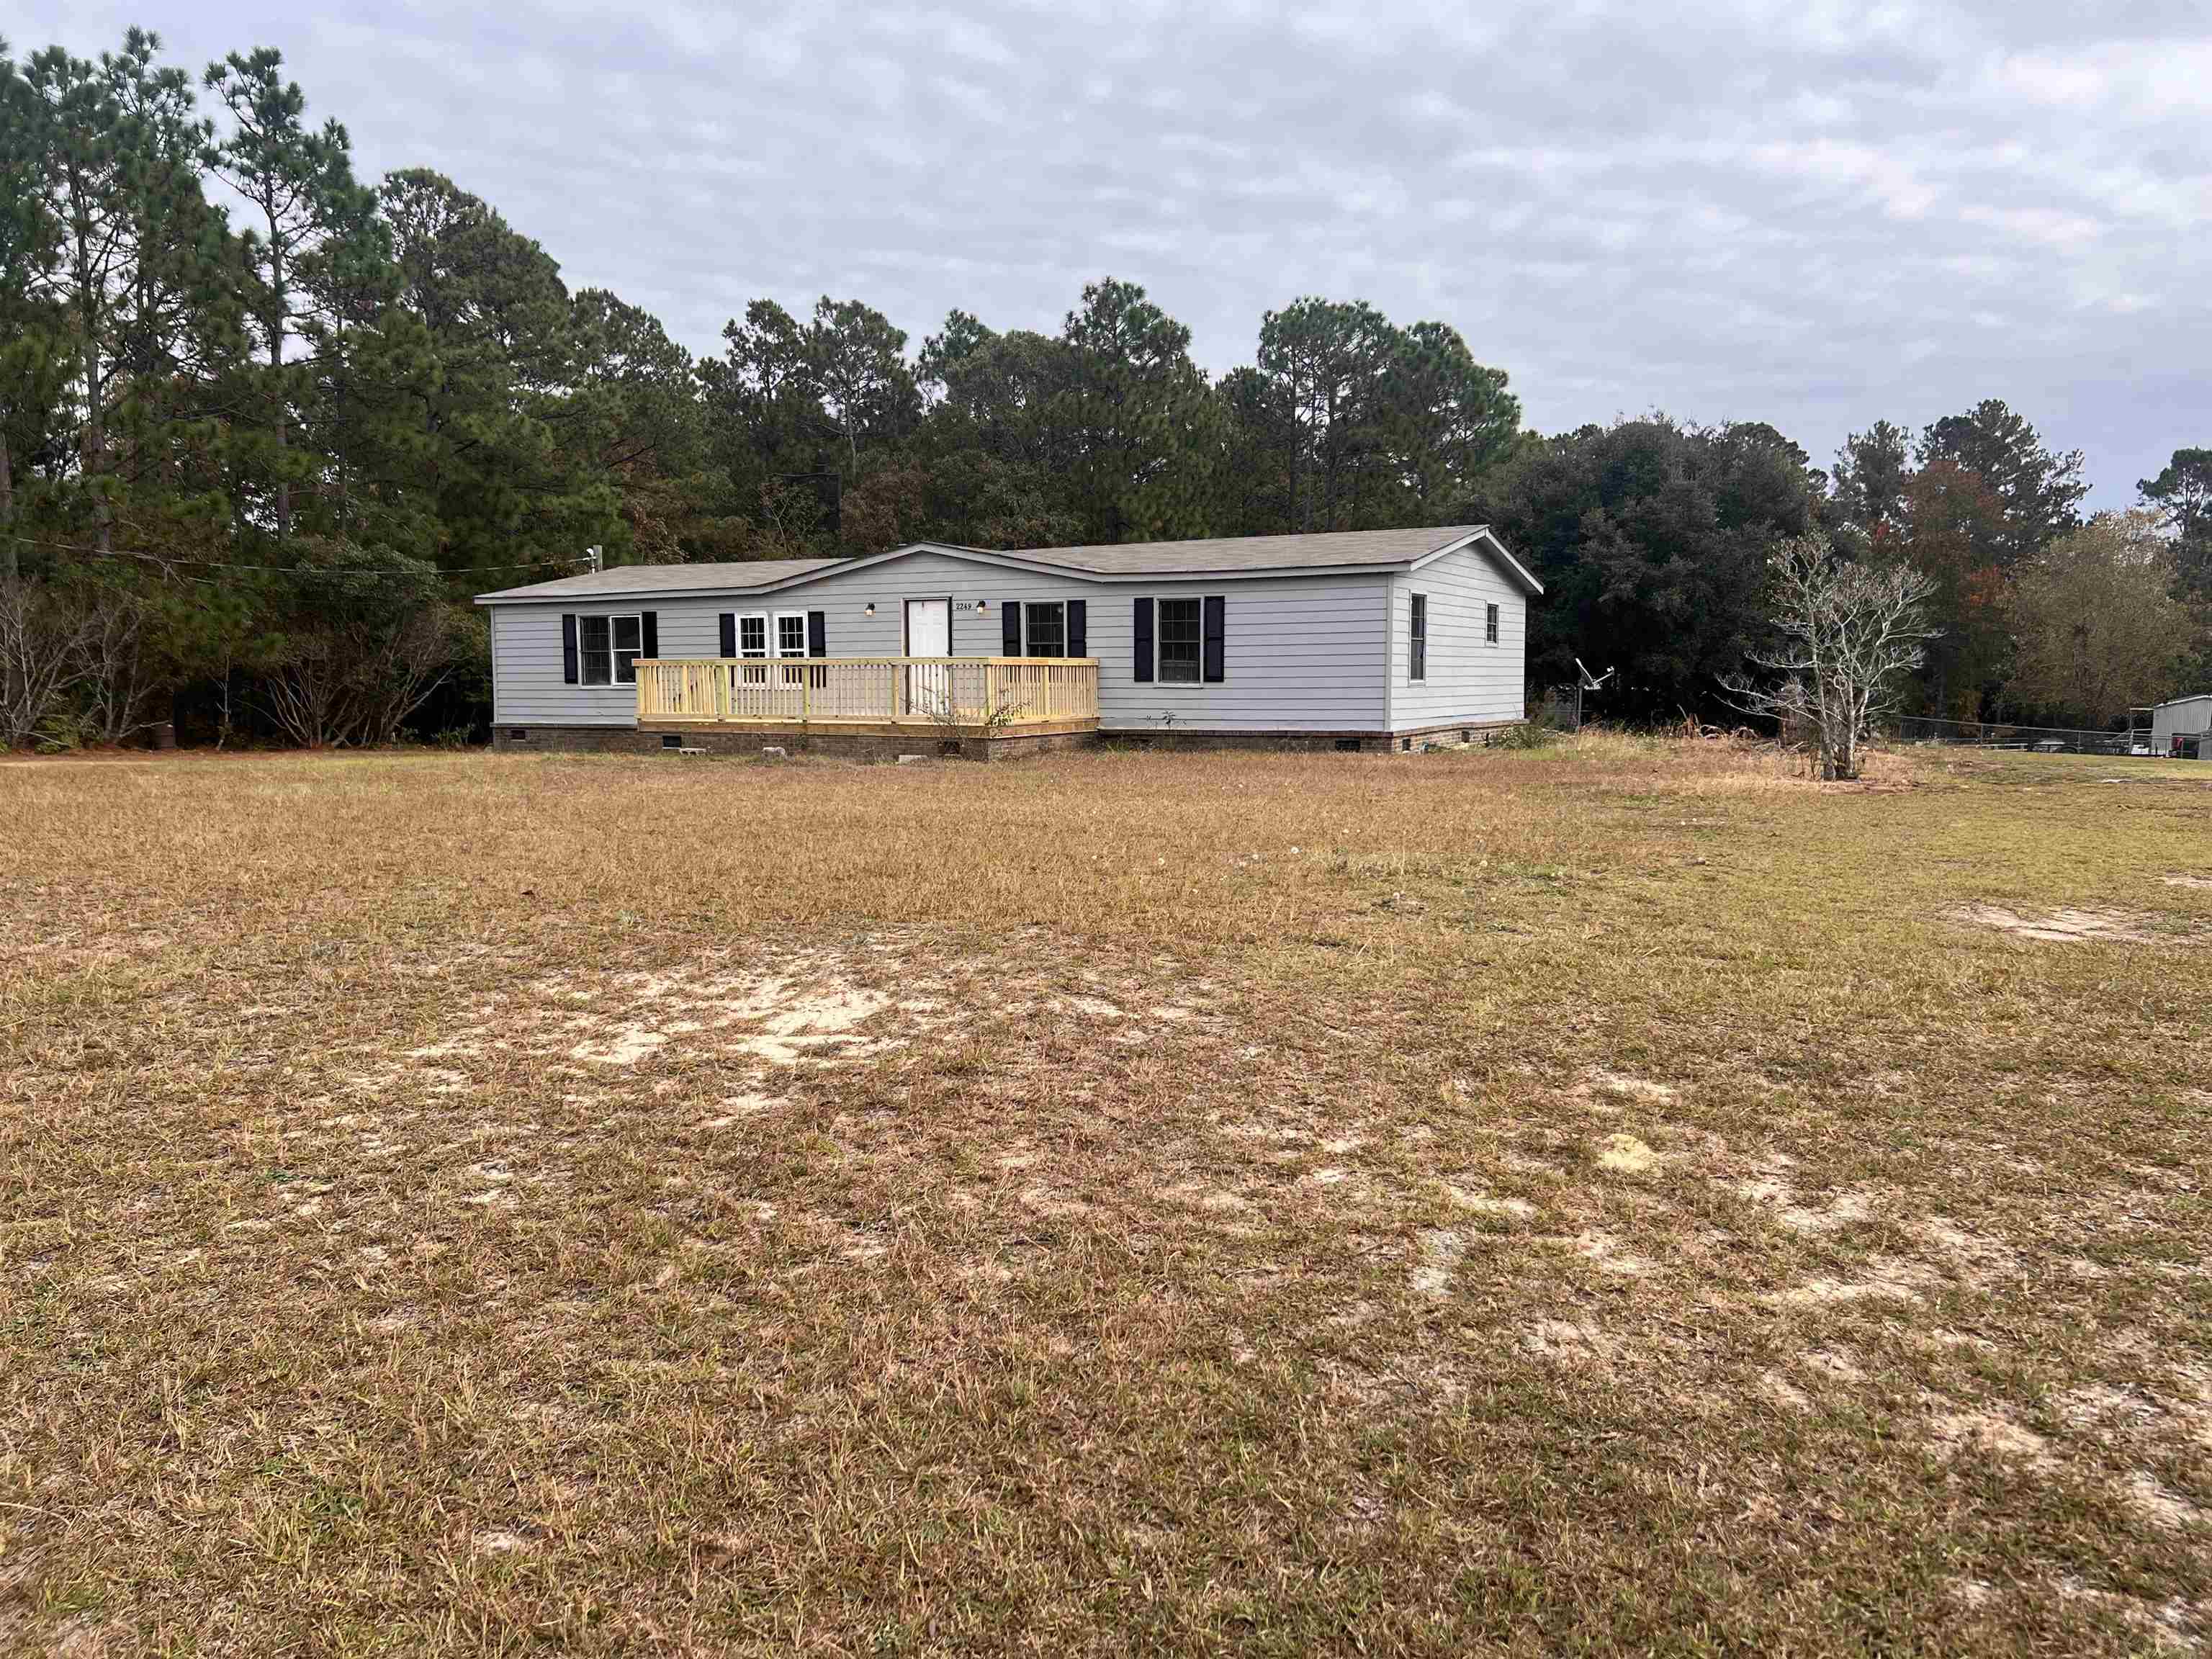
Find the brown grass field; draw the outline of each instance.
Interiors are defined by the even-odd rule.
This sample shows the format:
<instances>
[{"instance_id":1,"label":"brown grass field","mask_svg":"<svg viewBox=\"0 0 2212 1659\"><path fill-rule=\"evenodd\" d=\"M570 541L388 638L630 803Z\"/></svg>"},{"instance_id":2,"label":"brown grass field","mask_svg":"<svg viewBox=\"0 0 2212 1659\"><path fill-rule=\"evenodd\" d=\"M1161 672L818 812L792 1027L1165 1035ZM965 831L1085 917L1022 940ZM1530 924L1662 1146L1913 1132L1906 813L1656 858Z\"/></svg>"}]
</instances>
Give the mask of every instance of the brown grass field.
<instances>
[{"instance_id":1,"label":"brown grass field","mask_svg":"<svg viewBox=\"0 0 2212 1659\"><path fill-rule=\"evenodd\" d=\"M0 1650L101 1653L2140 1652L2212 1645L2212 767L2112 760L1884 756L1872 787L1814 785L1769 752L1595 736L1544 751L1416 757L1086 754L987 769L430 754L0 763Z\"/></svg>"}]
</instances>

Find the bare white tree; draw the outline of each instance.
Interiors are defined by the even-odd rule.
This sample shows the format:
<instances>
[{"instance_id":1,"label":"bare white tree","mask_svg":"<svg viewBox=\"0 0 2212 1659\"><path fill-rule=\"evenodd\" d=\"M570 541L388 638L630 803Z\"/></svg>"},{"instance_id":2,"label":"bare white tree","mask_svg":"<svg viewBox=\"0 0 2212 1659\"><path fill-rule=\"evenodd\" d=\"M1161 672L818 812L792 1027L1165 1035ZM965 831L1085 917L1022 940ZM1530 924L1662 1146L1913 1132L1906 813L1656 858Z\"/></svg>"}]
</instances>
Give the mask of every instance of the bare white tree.
<instances>
[{"instance_id":1,"label":"bare white tree","mask_svg":"<svg viewBox=\"0 0 2212 1659\"><path fill-rule=\"evenodd\" d=\"M1816 532L1782 541L1770 562L1777 582L1774 621L1785 642L1777 651L1749 653L1752 664L1777 678L1762 684L1746 673L1724 678L1722 686L1732 705L1755 716L1773 717L1808 735L1815 744L1823 778L1851 780L1858 775L1860 750L1878 716L1893 706L1900 678L1924 661L1925 642L1940 635L1927 615L1926 603L1936 589L1933 579L1910 567L1875 568L1839 556L1826 536Z\"/></svg>"},{"instance_id":2,"label":"bare white tree","mask_svg":"<svg viewBox=\"0 0 2212 1659\"><path fill-rule=\"evenodd\" d=\"M86 647L96 632L96 619L85 607L51 587L11 573L0 577L0 750L21 748L33 743L49 719L61 711L86 674Z\"/></svg>"},{"instance_id":3,"label":"bare white tree","mask_svg":"<svg viewBox=\"0 0 2212 1659\"><path fill-rule=\"evenodd\" d=\"M89 622L80 643L82 667L81 697L87 741L118 745L154 725L148 708L158 687L155 669L146 647L147 608L135 594L117 587L94 591L88 605Z\"/></svg>"}]
</instances>

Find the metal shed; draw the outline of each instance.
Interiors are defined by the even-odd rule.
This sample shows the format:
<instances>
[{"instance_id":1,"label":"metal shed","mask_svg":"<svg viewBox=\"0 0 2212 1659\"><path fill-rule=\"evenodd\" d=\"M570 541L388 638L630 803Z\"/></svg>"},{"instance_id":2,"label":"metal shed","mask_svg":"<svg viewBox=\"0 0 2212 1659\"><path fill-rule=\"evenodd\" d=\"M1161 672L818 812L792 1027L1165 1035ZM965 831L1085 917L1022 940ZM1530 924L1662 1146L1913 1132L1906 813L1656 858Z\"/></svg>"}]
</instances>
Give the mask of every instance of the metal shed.
<instances>
[{"instance_id":1,"label":"metal shed","mask_svg":"<svg viewBox=\"0 0 2212 1659\"><path fill-rule=\"evenodd\" d=\"M2170 701L2155 706L2151 711L2151 747L2154 754L2163 757L2179 753L2212 760L2212 746L2202 741L2212 728L2212 691Z\"/></svg>"}]
</instances>

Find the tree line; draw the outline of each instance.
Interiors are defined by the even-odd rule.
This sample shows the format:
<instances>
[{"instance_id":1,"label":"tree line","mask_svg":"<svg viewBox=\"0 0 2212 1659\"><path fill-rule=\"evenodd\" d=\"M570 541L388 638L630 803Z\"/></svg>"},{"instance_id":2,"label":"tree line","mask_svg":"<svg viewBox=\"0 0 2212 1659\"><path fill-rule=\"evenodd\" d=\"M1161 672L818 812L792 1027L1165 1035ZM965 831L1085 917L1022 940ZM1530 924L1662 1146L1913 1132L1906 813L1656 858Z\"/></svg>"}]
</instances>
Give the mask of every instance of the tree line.
<instances>
[{"instance_id":1,"label":"tree line","mask_svg":"<svg viewBox=\"0 0 2212 1659\"><path fill-rule=\"evenodd\" d=\"M484 643L469 594L574 572L591 546L613 563L858 554L922 538L1004 547L1490 521L1550 589L1532 618L1531 678L1570 679L1575 658L1620 669L1624 714L1701 708L1765 642L1776 547L1817 531L1856 559L1926 571L1941 635L1910 695L1917 708L1954 716L2033 714L2094 723L2212 671L2212 450L2180 450L2130 514L2084 520L2081 455L2051 453L2026 418L1993 400L1911 434L1885 421L1852 437L1826 471L1771 425L1638 417L1546 437L1526 430L1508 381L1443 321L1395 322L1367 304L1299 297L1261 318L1252 362L1212 378L1190 356L1191 333L1131 282L1088 284L1056 332L997 329L959 309L919 343L864 301L824 297L805 315L755 299L696 359L647 313L603 289L568 289L554 259L485 201L427 168L358 179L343 126L314 120L274 49L234 53L196 73L163 61L158 37L137 28L94 61L50 46L0 64L0 744L121 742L174 717L196 738L266 735L314 745L467 727L485 717Z\"/></svg>"}]
</instances>

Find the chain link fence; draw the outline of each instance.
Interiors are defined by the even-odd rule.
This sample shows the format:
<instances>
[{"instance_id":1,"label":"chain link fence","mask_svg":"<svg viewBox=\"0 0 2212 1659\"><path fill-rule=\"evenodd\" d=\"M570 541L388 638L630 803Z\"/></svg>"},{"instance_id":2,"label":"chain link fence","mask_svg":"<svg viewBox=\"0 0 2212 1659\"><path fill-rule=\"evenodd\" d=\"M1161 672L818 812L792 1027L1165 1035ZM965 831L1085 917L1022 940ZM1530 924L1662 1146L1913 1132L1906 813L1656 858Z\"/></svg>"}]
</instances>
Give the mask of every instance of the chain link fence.
<instances>
[{"instance_id":1,"label":"chain link fence","mask_svg":"<svg viewBox=\"0 0 2212 1659\"><path fill-rule=\"evenodd\" d=\"M1583 687L1578 683L1560 685L1534 687L1528 699L1531 720L1537 725L1569 734L1578 732L1582 726Z\"/></svg>"},{"instance_id":2,"label":"chain link fence","mask_svg":"<svg viewBox=\"0 0 2212 1659\"><path fill-rule=\"evenodd\" d=\"M1964 721L1909 715L1899 720L1898 738L1906 743L1938 743L2033 752L2147 757L2156 756L2148 729L2112 731L2062 728L1994 721ZM2212 759L2212 744L2195 736L2176 739L2169 757L2197 758L2202 745L2204 757Z\"/></svg>"}]
</instances>

